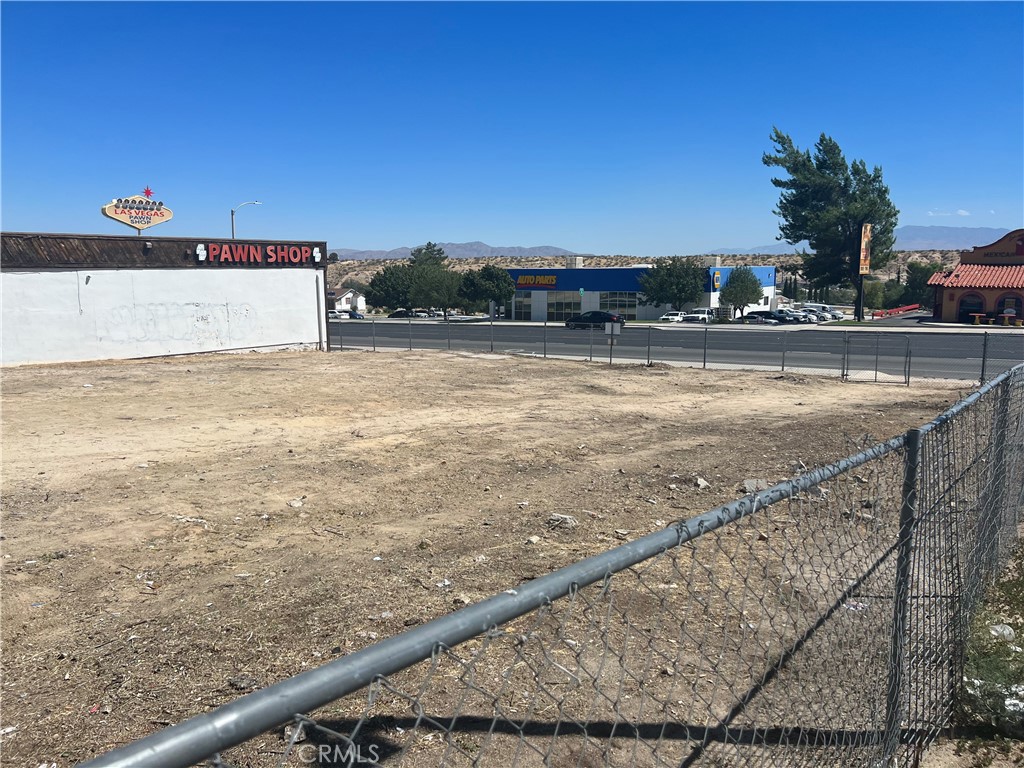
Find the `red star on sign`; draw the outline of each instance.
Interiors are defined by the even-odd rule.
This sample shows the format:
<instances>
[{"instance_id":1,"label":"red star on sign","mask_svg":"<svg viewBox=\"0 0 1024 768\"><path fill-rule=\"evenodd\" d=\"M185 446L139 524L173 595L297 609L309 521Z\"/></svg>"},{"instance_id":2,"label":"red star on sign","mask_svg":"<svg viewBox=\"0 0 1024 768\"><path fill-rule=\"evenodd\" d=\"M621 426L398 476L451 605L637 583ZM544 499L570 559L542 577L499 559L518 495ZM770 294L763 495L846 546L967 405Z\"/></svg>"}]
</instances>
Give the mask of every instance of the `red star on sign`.
<instances>
[{"instance_id":1,"label":"red star on sign","mask_svg":"<svg viewBox=\"0 0 1024 768\"><path fill-rule=\"evenodd\" d=\"M148 186L144 189L143 194L147 199L153 197L153 192Z\"/></svg>"}]
</instances>

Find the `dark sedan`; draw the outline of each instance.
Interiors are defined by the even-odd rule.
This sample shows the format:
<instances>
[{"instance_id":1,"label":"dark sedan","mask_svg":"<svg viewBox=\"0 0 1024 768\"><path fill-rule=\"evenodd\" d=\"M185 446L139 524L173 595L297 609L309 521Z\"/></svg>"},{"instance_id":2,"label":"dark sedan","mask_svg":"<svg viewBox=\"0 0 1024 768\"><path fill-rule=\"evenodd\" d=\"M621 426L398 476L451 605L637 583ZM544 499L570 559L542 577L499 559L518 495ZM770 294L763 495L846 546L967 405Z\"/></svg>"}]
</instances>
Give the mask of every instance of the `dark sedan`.
<instances>
[{"instance_id":1,"label":"dark sedan","mask_svg":"<svg viewBox=\"0 0 1024 768\"><path fill-rule=\"evenodd\" d=\"M569 329L603 327L607 323L618 323L620 326L625 324L625 318L619 314L615 314L604 311L591 311L580 314L574 315L567 319L564 326Z\"/></svg>"},{"instance_id":2,"label":"dark sedan","mask_svg":"<svg viewBox=\"0 0 1024 768\"><path fill-rule=\"evenodd\" d=\"M788 324L797 322L794 317L770 310L757 310L745 313L744 320L757 322L756 318L760 318L764 321L774 321L781 324Z\"/></svg>"}]
</instances>

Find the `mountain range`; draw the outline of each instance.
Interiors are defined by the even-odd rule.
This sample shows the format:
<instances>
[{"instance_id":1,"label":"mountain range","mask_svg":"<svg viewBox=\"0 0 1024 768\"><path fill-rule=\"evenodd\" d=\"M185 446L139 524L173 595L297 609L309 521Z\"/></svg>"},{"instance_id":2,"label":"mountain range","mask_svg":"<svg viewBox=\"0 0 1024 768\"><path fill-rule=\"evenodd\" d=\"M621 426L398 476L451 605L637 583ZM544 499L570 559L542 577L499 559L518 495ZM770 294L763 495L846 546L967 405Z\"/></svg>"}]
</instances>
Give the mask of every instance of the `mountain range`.
<instances>
[{"instance_id":1,"label":"mountain range","mask_svg":"<svg viewBox=\"0 0 1024 768\"><path fill-rule=\"evenodd\" d=\"M895 249L901 251L938 250L964 250L993 243L1011 230L1007 229L980 227L915 226L897 227L895 231L896 240ZM479 241L465 243L437 243L449 257L458 259L465 258L475 259L505 257L527 258L536 257L557 257L575 255L592 257L596 254L581 254L553 246L537 246L529 247L517 246L495 247ZM329 248L330 254L337 254L338 260L391 259L408 259L414 247L403 247L390 250L360 250L341 248ZM794 246L784 242L746 248L722 248L711 250L706 254L737 255L781 255L792 254L808 246L805 242Z\"/></svg>"},{"instance_id":2,"label":"mountain range","mask_svg":"<svg viewBox=\"0 0 1024 768\"><path fill-rule=\"evenodd\" d=\"M503 256L510 257L544 257L580 255L568 250L552 246L520 247L522 246L494 247L478 241L464 243L436 243L450 258L495 258ZM402 247L390 250L358 250L339 248L340 249L329 248L329 253L338 255L339 260L385 259L409 259L413 247Z\"/></svg>"}]
</instances>

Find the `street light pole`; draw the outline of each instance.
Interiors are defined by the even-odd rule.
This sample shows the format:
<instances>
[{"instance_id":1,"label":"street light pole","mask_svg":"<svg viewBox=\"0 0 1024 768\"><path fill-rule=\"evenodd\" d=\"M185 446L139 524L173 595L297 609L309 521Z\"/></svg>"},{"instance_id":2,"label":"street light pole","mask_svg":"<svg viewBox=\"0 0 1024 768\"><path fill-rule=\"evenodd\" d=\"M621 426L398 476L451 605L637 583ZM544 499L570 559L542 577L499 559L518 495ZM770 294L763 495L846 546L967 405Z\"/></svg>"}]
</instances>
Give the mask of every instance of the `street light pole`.
<instances>
[{"instance_id":1,"label":"street light pole","mask_svg":"<svg viewBox=\"0 0 1024 768\"><path fill-rule=\"evenodd\" d=\"M231 210L231 239L235 239L235 212L240 208L246 205L259 205L263 204L259 201L248 201L240 204Z\"/></svg>"}]
</instances>

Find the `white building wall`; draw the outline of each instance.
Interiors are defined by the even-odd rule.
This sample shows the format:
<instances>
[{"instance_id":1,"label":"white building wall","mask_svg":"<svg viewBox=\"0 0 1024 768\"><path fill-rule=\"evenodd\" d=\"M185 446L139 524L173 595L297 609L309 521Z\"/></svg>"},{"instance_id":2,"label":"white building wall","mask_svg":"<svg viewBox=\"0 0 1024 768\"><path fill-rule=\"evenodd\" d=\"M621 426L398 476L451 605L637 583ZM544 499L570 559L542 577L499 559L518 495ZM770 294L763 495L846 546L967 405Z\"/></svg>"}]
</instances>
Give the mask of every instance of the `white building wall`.
<instances>
[{"instance_id":1,"label":"white building wall","mask_svg":"<svg viewBox=\"0 0 1024 768\"><path fill-rule=\"evenodd\" d=\"M0 360L5 364L133 358L235 349L326 343L323 271L310 269L194 269L163 269L10 271L0 274L0 299L2 303Z\"/></svg>"}]
</instances>

